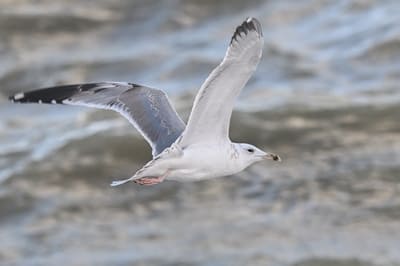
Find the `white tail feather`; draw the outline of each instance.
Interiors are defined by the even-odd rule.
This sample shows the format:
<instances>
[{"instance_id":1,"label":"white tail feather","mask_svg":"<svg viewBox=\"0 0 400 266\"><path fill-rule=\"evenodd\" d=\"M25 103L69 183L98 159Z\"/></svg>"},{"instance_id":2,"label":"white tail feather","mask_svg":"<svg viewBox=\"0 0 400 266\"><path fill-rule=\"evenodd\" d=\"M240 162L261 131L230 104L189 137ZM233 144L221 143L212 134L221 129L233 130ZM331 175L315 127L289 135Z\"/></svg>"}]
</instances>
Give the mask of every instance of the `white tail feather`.
<instances>
[{"instance_id":1,"label":"white tail feather","mask_svg":"<svg viewBox=\"0 0 400 266\"><path fill-rule=\"evenodd\" d=\"M127 178L129 179L120 180L116 180L111 183L110 186L114 187L117 186L124 184L135 179L131 178Z\"/></svg>"}]
</instances>

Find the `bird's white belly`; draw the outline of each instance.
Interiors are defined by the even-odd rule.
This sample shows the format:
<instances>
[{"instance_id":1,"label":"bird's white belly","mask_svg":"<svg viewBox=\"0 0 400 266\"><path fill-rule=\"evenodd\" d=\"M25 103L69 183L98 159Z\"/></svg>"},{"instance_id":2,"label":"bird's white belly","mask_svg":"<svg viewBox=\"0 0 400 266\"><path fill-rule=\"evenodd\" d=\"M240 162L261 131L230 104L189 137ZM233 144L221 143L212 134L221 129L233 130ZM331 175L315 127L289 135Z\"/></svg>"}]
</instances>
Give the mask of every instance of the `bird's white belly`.
<instances>
[{"instance_id":1,"label":"bird's white belly","mask_svg":"<svg viewBox=\"0 0 400 266\"><path fill-rule=\"evenodd\" d=\"M233 174L242 170L235 160L231 155L230 147L222 148L221 147L205 146L197 147L195 146L186 148L182 157L177 158L175 162L171 164L174 167L171 167L166 179L180 181L195 181L229 175Z\"/></svg>"}]
</instances>

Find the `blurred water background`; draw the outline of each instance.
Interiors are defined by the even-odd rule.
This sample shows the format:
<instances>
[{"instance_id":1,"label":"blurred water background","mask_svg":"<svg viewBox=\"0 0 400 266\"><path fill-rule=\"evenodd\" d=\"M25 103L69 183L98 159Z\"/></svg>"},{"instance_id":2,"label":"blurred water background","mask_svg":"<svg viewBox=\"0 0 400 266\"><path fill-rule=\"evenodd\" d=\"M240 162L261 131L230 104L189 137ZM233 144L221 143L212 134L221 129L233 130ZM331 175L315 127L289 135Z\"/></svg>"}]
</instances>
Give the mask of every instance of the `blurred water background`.
<instances>
[{"instance_id":1,"label":"blurred water background","mask_svg":"<svg viewBox=\"0 0 400 266\"><path fill-rule=\"evenodd\" d=\"M0 0L0 265L267 265L320 266L400 265L400 2L371 0L227 1L89 0ZM129 81L166 90L183 118L187 119L194 96L202 82L223 57L233 31L247 16L256 16L262 24L265 38L264 55L256 73L240 96L232 119L231 134L234 141L248 142L281 155L283 163L260 163L235 176L194 183L165 182L157 186L145 187L129 184L115 189L108 186L113 179L128 177L151 157L149 146L127 122L115 113L74 107L29 105L14 105L7 102L7 96L13 93L51 85L96 81Z\"/></svg>"}]
</instances>

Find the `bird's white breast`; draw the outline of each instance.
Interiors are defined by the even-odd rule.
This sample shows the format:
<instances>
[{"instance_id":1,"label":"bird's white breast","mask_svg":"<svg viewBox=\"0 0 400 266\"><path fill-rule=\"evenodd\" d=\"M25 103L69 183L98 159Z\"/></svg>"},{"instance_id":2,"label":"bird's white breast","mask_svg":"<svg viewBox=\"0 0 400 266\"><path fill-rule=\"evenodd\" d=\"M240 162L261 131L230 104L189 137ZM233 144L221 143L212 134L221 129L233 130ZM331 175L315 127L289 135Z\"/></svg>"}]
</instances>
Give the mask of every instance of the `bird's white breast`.
<instances>
[{"instance_id":1,"label":"bird's white breast","mask_svg":"<svg viewBox=\"0 0 400 266\"><path fill-rule=\"evenodd\" d=\"M242 170L243 168L234 153L235 152L232 148L230 144L223 145L203 144L198 144L194 145L191 145L184 149L183 150L183 154L171 162L171 170L166 179L181 181L192 181L206 179L233 174Z\"/></svg>"}]
</instances>

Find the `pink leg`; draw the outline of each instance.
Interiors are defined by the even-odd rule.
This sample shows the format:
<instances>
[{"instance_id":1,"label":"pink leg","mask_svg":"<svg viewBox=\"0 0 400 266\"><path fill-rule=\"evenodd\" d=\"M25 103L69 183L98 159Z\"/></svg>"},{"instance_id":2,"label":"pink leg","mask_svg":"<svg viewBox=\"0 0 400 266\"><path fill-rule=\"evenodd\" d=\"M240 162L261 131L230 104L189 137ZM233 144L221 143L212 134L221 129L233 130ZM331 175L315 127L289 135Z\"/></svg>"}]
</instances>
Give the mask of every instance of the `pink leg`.
<instances>
[{"instance_id":1,"label":"pink leg","mask_svg":"<svg viewBox=\"0 0 400 266\"><path fill-rule=\"evenodd\" d=\"M164 181L165 177L167 176L168 172L163 175L159 177L145 177L132 181L134 182L141 185L153 185L158 184Z\"/></svg>"}]
</instances>

